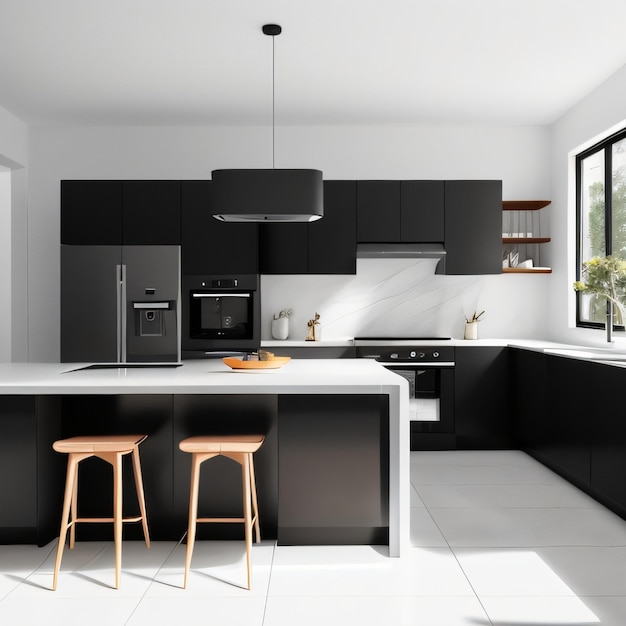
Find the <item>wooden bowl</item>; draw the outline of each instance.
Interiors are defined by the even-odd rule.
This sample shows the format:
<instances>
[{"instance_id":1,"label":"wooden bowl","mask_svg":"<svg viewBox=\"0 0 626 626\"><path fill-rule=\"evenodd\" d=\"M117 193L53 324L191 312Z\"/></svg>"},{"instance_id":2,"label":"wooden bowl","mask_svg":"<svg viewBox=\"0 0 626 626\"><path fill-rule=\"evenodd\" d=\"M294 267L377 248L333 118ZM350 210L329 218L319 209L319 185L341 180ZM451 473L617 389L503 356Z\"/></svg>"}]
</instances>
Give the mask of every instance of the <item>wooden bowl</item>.
<instances>
[{"instance_id":1,"label":"wooden bowl","mask_svg":"<svg viewBox=\"0 0 626 626\"><path fill-rule=\"evenodd\" d=\"M273 369L277 369L281 367L291 360L291 357L274 357L273 359L265 361L245 361L237 357L224 357L223 362L234 370L252 370Z\"/></svg>"}]
</instances>

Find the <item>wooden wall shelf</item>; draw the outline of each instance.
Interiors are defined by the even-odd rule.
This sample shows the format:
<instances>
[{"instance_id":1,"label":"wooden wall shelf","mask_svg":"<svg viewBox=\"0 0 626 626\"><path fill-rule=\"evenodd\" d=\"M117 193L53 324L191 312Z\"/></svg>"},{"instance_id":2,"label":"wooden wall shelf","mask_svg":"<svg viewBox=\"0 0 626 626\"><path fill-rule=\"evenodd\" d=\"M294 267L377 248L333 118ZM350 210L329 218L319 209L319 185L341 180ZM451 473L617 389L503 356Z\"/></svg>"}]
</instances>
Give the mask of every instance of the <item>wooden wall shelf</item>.
<instances>
[{"instance_id":1,"label":"wooden wall shelf","mask_svg":"<svg viewBox=\"0 0 626 626\"><path fill-rule=\"evenodd\" d=\"M513 268L503 268L501 273L522 273L545 274L552 273L552 269L548 267L544 267L522 268L517 267Z\"/></svg>"},{"instance_id":2,"label":"wooden wall shelf","mask_svg":"<svg viewBox=\"0 0 626 626\"><path fill-rule=\"evenodd\" d=\"M552 202L549 200L510 200L502 202L502 209L506 211L531 211L538 210L547 206Z\"/></svg>"},{"instance_id":3,"label":"wooden wall shelf","mask_svg":"<svg viewBox=\"0 0 626 626\"><path fill-rule=\"evenodd\" d=\"M551 204L551 200L507 200L502 202L502 211L517 212L517 216L513 213L503 219L503 234L532 234L541 232L539 214L535 213L530 214L527 212L535 212ZM516 246L524 246L548 243L552 241L550 237L535 236L525 237L509 237L503 236L502 241L503 246L513 246L504 250L510 259L519 257L520 249ZM531 268L521 267L503 267L502 272L515 274L524 273L552 273L552 269L548 267L536 266ZM536 263L539 259L539 248L535 248L535 255L529 254L528 248L522 248L525 256ZM526 224L529 219L531 224ZM517 218L517 224L514 223Z\"/></svg>"},{"instance_id":4,"label":"wooden wall shelf","mask_svg":"<svg viewBox=\"0 0 626 626\"><path fill-rule=\"evenodd\" d=\"M530 244L549 243L552 239L549 237L533 237L529 238L503 238L502 240L503 244Z\"/></svg>"}]
</instances>

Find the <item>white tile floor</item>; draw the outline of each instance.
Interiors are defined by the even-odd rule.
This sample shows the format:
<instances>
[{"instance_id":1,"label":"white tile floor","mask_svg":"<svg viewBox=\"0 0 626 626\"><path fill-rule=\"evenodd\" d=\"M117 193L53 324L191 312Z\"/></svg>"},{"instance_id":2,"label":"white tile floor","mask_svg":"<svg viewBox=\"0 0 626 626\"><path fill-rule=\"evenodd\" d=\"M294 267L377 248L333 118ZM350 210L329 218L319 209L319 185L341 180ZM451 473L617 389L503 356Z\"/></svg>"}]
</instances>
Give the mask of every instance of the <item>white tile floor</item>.
<instances>
[{"instance_id":1,"label":"white tile floor","mask_svg":"<svg viewBox=\"0 0 626 626\"><path fill-rule=\"evenodd\" d=\"M498 451L494 452L417 452L411 458L412 506L411 513L412 549L403 559L388 559L385 547L277 547L268 540L253 548L253 591L244 590L245 574L242 542L199 542L194 552L193 570L187 590L181 589L185 546L165 542L155 543L149 551L140 541L124 543L122 585L118 592L110 587L113 581L113 545L106 543L78 543L74 551L66 550L57 592L50 591L55 543L39 548L32 546L0 546L0 623L4 626L30 626L34 624L147 625L176 624L191 619L202 624L249 626L416 625L424 626L489 625L626 625L626 522L615 515L521 452Z\"/></svg>"}]
</instances>

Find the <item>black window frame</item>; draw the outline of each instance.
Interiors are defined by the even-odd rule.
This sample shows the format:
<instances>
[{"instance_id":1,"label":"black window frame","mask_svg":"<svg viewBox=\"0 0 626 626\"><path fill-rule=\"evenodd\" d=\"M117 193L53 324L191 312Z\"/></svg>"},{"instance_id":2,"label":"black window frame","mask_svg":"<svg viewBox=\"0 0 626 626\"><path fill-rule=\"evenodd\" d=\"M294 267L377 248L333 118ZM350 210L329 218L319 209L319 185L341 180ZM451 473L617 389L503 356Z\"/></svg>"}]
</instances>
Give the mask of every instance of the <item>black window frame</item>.
<instances>
[{"instance_id":1,"label":"black window frame","mask_svg":"<svg viewBox=\"0 0 626 626\"><path fill-rule=\"evenodd\" d=\"M592 155L604 150L604 197L605 239L605 255L610 255L612 251L612 191L613 187L612 174L612 158L613 154L612 145L626 139L626 127L611 135L576 155L576 166L575 170L576 180L576 280L581 280L582 256L582 167L584 161ZM576 301L576 326L582 328L605 329L605 322L595 322L581 319L581 294L577 294ZM614 330L625 331L625 326L614 324Z\"/></svg>"}]
</instances>

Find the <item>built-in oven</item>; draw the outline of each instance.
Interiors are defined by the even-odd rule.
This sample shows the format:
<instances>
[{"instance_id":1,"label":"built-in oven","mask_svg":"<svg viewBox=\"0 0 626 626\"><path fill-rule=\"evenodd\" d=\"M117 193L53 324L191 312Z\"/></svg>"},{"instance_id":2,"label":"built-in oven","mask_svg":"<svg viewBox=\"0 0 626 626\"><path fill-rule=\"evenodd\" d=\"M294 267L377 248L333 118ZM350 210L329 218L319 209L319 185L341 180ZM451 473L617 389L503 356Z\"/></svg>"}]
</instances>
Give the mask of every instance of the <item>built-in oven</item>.
<instances>
[{"instance_id":1,"label":"built-in oven","mask_svg":"<svg viewBox=\"0 0 626 626\"><path fill-rule=\"evenodd\" d=\"M455 359L454 346L444 343L450 339L440 338L429 340L427 345L423 339L391 339L357 338L355 342L357 358L373 358L390 370L407 379L409 383L409 415L411 439L411 450L455 448L454 399L454 375ZM442 342L434 344L429 341Z\"/></svg>"},{"instance_id":2,"label":"built-in oven","mask_svg":"<svg viewBox=\"0 0 626 626\"><path fill-rule=\"evenodd\" d=\"M254 351L258 350L260 345L260 299L258 275L218 276L187 276L182 277L183 324L182 341L182 358L207 358Z\"/></svg>"}]
</instances>

